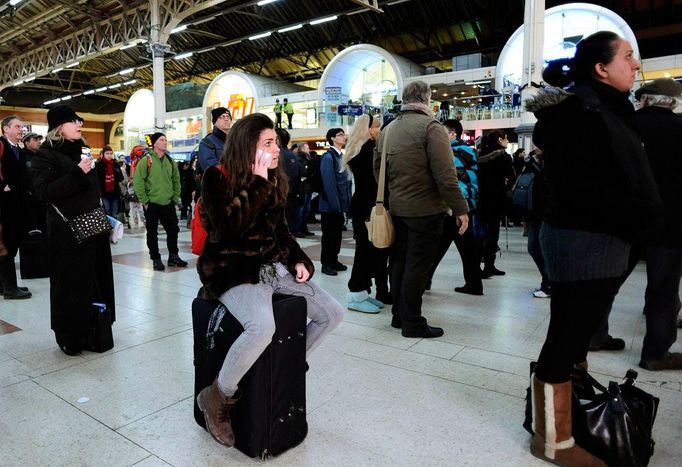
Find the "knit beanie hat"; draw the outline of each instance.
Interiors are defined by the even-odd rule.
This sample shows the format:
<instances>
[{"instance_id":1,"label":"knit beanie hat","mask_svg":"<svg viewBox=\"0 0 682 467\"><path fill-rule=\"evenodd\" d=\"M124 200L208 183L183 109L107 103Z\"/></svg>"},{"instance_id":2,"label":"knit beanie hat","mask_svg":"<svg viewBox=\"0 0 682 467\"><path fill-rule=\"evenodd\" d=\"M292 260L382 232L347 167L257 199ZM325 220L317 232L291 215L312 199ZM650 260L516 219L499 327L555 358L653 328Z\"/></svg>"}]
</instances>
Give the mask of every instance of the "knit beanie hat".
<instances>
[{"instance_id":1,"label":"knit beanie hat","mask_svg":"<svg viewBox=\"0 0 682 467\"><path fill-rule=\"evenodd\" d=\"M219 117L226 113L227 113L230 118L231 119L232 119L230 111L226 108L224 107L219 107L211 110L212 118L212 123L215 125L216 122Z\"/></svg>"},{"instance_id":2,"label":"knit beanie hat","mask_svg":"<svg viewBox=\"0 0 682 467\"><path fill-rule=\"evenodd\" d=\"M56 128L60 125L64 123L73 121L78 120L83 121L83 119L79 116L69 107L65 105L59 105L49 110L47 114L48 126L48 132Z\"/></svg>"},{"instance_id":3,"label":"knit beanie hat","mask_svg":"<svg viewBox=\"0 0 682 467\"><path fill-rule=\"evenodd\" d=\"M157 132L151 135L146 135L147 142L150 147L153 147L156 142L160 137L165 136L167 136L165 134L160 132Z\"/></svg>"}]
</instances>

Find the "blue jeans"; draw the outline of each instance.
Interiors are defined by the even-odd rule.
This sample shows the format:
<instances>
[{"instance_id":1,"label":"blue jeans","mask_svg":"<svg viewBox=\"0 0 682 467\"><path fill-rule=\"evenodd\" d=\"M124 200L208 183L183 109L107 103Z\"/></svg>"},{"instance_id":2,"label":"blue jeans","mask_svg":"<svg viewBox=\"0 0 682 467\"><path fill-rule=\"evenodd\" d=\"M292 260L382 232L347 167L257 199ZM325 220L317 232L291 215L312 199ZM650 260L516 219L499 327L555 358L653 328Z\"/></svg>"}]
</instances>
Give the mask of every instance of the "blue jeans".
<instances>
[{"instance_id":1,"label":"blue jeans","mask_svg":"<svg viewBox=\"0 0 682 467\"><path fill-rule=\"evenodd\" d=\"M120 200L119 197L109 198L103 196L102 201L106 213L110 216L116 218L118 213Z\"/></svg>"},{"instance_id":2,"label":"blue jeans","mask_svg":"<svg viewBox=\"0 0 682 467\"><path fill-rule=\"evenodd\" d=\"M217 379L220 390L226 396L233 396L239 382L271 342L275 329L272 301L272 294L278 293L305 297L307 304L307 314L310 319L306 331L306 357L310 354L332 330L340 324L346 312L345 308L327 292L313 282L298 283L289 272L282 274L272 270L273 265L264 265L261 271L261 281L257 284L244 284L228 289L219 299L236 319L243 325L244 331L229 349Z\"/></svg>"},{"instance_id":3,"label":"blue jeans","mask_svg":"<svg viewBox=\"0 0 682 467\"><path fill-rule=\"evenodd\" d=\"M311 210L312 193L305 193L304 196L303 204L297 207L295 215L295 220L293 228L293 233L303 233L308 230L307 225L307 220Z\"/></svg>"},{"instance_id":4,"label":"blue jeans","mask_svg":"<svg viewBox=\"0 0 682 467\"><path fill-rule=\"evenodd\" d=\"M550 282L546 271L544 258L541 250L540 237L540 223L529 223L527 248L528 252L535 263L542 277L540 289L541 290L546 293L550 293Z\"/></svg>"}]
</instances>

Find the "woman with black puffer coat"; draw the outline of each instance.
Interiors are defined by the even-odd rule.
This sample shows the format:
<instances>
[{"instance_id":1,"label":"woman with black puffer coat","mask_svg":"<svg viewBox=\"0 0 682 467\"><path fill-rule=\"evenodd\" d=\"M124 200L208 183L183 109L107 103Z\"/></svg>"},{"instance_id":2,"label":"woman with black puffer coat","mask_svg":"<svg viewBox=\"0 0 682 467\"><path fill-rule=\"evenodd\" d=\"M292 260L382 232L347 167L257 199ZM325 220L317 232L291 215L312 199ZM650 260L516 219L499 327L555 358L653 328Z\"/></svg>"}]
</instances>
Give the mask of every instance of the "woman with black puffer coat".
<instances>
[{"instance_id":1,"label":"woman with black puffer coat","mask_svg":"<svg viewBox=\"0 0 682 467\"><path fill-rule=\"evenodd\" d=\"M559 87L546 89L527 102L527 109L534 112L538 119L533 134L534 143L543 150L548 197L540 234L541 245L551 286L550 324L532 379L534 434L530 452L537 457L562 466L606 466L605 462L576 445L572 435L570 374L575 363L585 367L590 337L601 322L618 289L620 278L626 269L631 248L634 241L660 222L662 206L653 177L640 141L634 129L634 109L629 100L629 93L640 66L629 43L613 32L600 31L578 42L574 59L551 62L543 74L544 81L555 86L570 86L565 90ZM578 129L581 137L566 137Z\"/></svg>"}]
</instances>

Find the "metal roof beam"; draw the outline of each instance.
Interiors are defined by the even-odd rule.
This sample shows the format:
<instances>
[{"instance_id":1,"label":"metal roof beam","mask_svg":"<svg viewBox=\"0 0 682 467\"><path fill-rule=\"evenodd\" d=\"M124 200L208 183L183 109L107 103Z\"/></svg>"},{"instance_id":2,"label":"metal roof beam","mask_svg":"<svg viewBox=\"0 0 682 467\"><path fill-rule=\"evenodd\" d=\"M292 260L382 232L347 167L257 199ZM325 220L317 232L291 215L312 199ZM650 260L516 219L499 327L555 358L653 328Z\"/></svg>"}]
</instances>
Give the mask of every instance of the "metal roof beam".
<instances>
[{"instance_id":1,"label":"metal roof beam","mask_svg":"<svg viewBox=\"0 0 682 467\"><path fill-rule=\"evenodd\" d=\"M380 9L378 5L378 0L351 0L352 2L372 10L379 13L383 13L383 10Z\"/></svg>"},{"instance_id":2,"label":"metal roof beam","mask_svg":"<svg viewBox=\"0 0 682 467\"><path fill-rule=\"evenodd\" d=\"M150 17L148 9L144 7L129 10L105 20L58 38L43 46L15 56L5 62L4 66L0 70L0 89L10 86L15 81L29 77L45 75L58 67L76 61L93 58L108 52L114 47L124 44L129 41L145 37L149 31Z\"/></svg>"}]
</instances>

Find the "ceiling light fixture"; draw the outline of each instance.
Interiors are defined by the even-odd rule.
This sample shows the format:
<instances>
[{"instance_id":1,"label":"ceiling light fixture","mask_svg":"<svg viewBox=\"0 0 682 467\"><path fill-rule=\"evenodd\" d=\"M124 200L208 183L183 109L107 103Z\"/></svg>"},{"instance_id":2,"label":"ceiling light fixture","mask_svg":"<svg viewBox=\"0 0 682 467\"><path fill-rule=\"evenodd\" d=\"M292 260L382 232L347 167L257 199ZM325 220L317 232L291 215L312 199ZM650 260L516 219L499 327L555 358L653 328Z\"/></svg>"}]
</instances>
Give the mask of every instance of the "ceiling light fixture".
<instances>
[{"instance_id":1,"label":"ceiling light fixture","mask_svg":"<svg viewBox=\"0 0 682 467\"><path fill-rule=\"evenodd\" d=\"M108 86L108 89L116 89L122 86L122 84L121 83L118 83Z\"/></svg>"},{"instance_id":2,"label":"ceiling light fixture","mask_svg":"<svg viewBox=\"0 0 682 467\"><path fill-rule=\"evenodd\" d=\"M62 101L66 101L71 99L73 97L71 96L65 96L60 99Z\"/></svg>"},{"instance_id":3,"label":"ceiling light fixture","mask_svg":"<svg viewBox=\"0 0 682 467\"><path fill-rule=\"evenodd\" d=\"M18 86L24 83L24 80L20 80L15 82L14 81L13 86Z\"/></svg>"},{"instance_id":4,"label":"ceiling light fixture","mask_svg":"<svg viewBox=\"0 0 682 467\"><path fill-rule=\"evenodd\" d=\"M273 33L269 32L265 32L263 33L252 36L251 35L248 39L252 41L264 38L269 36Z\"/></svg>"},{"instance_id":5,"label":"ceiling light fixture","mask_svg":"<svg viewBox=\"0 0 682 467\"><path fill-rule=\"evenodd\" d=\"M55 99L53 100L49 100L44 102L43 105L49 105L59 101L59 99Z\"/></svg>"},{"instance_id":6,"label":"ceiling light fixture","mask_svg":"<svg viewBox=\"0 0 682 467\"><path fill-rule=\"evenodd\" d=\"M191 57L193 54L193 52L185 52L187 53L182 53L177 55L173 57L176 60L180 60Z\"/></svg>"},{"instance_id":7,"label":"ceiling light fixture","mask_svg":"<svg viewBox=\"0 0 682 467\"><path fill-rule=\"evenodd\" d=\"M74 62L65 66L67 67L65 68L71 68L79 65L79 62Z\"/></svg>"},{"instance_id":8,"label":"ceiling light fixture","mask_svg":"<svg viewBox=\"0 0 682 467\"><path fill-rule=\"evenodd\" d=\"M90 95L95 93L95 90L93 89L86 91L82 94L85 95Z\"/></svg>"},{"instance_id":9,"label":"ceiling light fixture","mask_svg":"<svg viewBox=\"0 0 682 467\"><path fill-rule=\"evenodd\" d=\"M65 69L62 67L58 67L60 68L55 68L57 69L52 70L52 73L56 73L55 74L60 72L61 71Z\"/></svg>"},{"instance_id":10,"label":"ceiling light fixture","mask_svg":"<svg viewBox=\"0 0 682 467\"><path fill-rule=\"evenodd\" d=\"M35 76L31 77L29 77L25 79L25 82L30 82L34 80L35 80Z\"/></svg>"},{"instance_id":11,"label":"ceiling light fixture","mask_svg":"<svg viewBox=\"0 0 682 467\"><path fill-rule=\"evenodd\" d=\"M135 79L127 81L121 84L125 85L131 85L135 83L136 83L137 80Z\"/></svg>"},{"instance_id":12,"label":"ceiling light fixture","mask_svg":"<svg viewBox=\"0 0 682 467\"><path fill-rule=\"evenodd\" d=\"M470 81L465 83L465 85L471 85L486 84L491 83L491 80L473 80L475 81Z\"/></svg>"},{"instance_id":13,"label":"ceiling light fixture","mask_svg":"<svg viewBox=\"0 0 682 467\"><path fill-rule=\"evenodd\" d=\"M309 24L312 25L316 25L336 20L339 17L335 16L331 16L329 17L323 18L311 21L310 22Z\"/></svg>"},{"instance_id":14,"label":"ceiling light fixture","mask_svg":"<svg viewBox=\"0 0 682 467\"><path fill-rule=\"evenodd\" d=\"M303 27L303 23L299 24L281 29L276 32L280 33L284 33L295 30L300 29Z\"/></svg>"},{"instance_id":15,"label":"ceiling light fixture","mask_svg":"<svg viewBox=\"0 0 682 467\"><path fill-rule=\"evenodd\" d=\"M10 0L9 4L12 6L14 6L21 2L23 0Z\"/></svg>"},{"instance_id":16,"label":"ceiling light fixture","mask_svg":"<svg viewBox=\"0 0 682 467\"><path fill-rule=\"evenodd\" d=\"M102 92L108 89L107 88L105 85L104 87L101 87L94 90L97 92Z\"/></svg>"},{"instance_id":17,"label":"ceiling light fixture","mask_svg":"<svg viewBox=\"0 0 682 467\"><path fill-rule=\"evenodd\" d=\"M261 0L257 2L258 7L259 6L263 6L268 4L273 3L278 0Z\"/></svg>"},{"instance_id":18,"label":"ceiling light fixture","mask_svg":"<svg viewBox=\"0 0 682 467\"><path fill-rule=\"evenodd\" d=\"M170 34L173 34L181 32L187 29L187 25L181 25L171 30Z\"/></svg>"},{"instance_id":19,"label":"ceiling light fixture","mask_svg":"<svg viewBox=\"0 0 682 467\"><path fill-rule=\"evenodd\" d=\"M122 70L119 73L119 75L124 75L132 73L135 71L135 68L130 68Z\"/></svg>"},{"instance_id":20,"label":"ceiling light fixture","mask_svg":"<svg viewBox=\"0 0 682 467\"><path fill-rule=\"evenodd\" d=\"M129 49L136 46L138 44L134 43L130 43L128 44L123 46L118 50L124 50Z\"/></svg>"}]
</instances>

